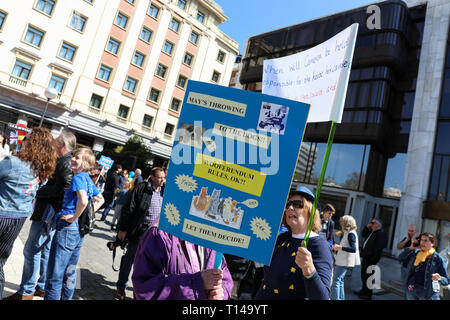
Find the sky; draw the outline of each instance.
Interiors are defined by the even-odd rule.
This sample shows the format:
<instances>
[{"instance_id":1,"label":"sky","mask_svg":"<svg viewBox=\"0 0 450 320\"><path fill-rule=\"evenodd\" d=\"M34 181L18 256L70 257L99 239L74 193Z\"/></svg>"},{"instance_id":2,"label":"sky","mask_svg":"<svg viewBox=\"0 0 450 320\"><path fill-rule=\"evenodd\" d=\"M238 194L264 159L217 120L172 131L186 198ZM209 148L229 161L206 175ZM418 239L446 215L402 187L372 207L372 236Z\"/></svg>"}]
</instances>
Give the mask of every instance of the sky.
<instances>
[{"instance_id":1,"label":"sky","mask_svg":"<svg viewBox=\"0 0 450 320\"><path fill-rule=\"evenodd\" d=\"M276 0L272 1L266 0L214 0L217 4L221 6L228 20L219 26L223 32L239 43L239 50L243 55L247 38L255 35L318 18L331 14L340 12L377 2L376 0L342 0L338 1L334 0Z\"/></svg>"}]
</instances>

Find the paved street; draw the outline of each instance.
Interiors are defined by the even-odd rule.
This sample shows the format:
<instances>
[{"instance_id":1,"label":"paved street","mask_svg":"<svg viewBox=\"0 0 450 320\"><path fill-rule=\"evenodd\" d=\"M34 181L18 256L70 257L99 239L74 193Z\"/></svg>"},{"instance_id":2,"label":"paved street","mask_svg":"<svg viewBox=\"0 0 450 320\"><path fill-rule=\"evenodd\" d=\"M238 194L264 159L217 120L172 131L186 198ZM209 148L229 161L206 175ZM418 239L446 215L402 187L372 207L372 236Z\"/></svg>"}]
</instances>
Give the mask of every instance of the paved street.
<instances>
[{"instance_id":1,"label":"paved street","mask_svg":"<svg viewBox=\"0 0 450 320\"><path fill-rule=\"evenodd\" d=\"M112 253L106 246L106 242L114 240L116 233L111 231L109 223L114 215L112 210L106 219L107 223L97 221L95 230L85 237L78 266L78 282L73 299L76 300L110 300L114 299L115 289L115 285L118 275L112 268ZM4 293L4 297L8 296L17 291L21 278L23 263L23 245L27 238L31 223L28 219L14 245L13 251L5 267L6 283ZM400 270L398 262L393 259L383 257L379 264L381 271L382 289L376 290L374 292L373 300L402 300L403 298L395 288L391 286L394 281L400 277ZM356 267L352 271L346 278L345 283L346 300L359 300L359 298L352 292L361 288L360 272L360 267ZM118 268L123 251L118 247L115 264L115 268ZM126 290L127 299L132 299L133 295L131 287ZM42 298L36 297L35 300L42 300ZM99 213L97 217L100 218Z\"/></svg>"}]
</instances>

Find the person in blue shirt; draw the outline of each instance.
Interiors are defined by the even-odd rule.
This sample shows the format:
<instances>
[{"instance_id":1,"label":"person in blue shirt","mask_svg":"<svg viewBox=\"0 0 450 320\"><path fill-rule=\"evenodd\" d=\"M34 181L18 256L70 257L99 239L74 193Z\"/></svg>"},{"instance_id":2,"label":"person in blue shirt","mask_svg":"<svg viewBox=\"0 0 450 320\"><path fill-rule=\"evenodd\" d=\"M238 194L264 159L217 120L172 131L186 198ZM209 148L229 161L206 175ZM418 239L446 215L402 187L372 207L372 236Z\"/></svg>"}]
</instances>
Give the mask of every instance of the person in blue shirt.
<instances>
[{"instance_id":1,"label":"person in blue shirt","mask_svg":"<svg viewBox=\"0 0 450 320\"><path fill-rule=\"evenodd\" d=\"M288 231L278 235L270 266L264 266L264 278L255 297L256 300L329 300L332 268L332 253L329 243L317 234L321 228L320 214L317 209L306 249L302 247L315 195L307 187L300 186L289 194L282 220Z\"/></svg>"},{"instance_id":2,"label":"person in blue shirt","mask_svg":"<svg viewBox=\"0 0 450 320\"><path fill-rule=\"evenodd\" d=\"M84 236L80 235L78 221L79 217L87 206L90 197L94 199L94 212L104 203L103 197L98 191L88 173L95 165L95 157L92 151L87 148L81 148L74 151L71 161L71 165L74 175L71 184L64 194L63 206L61 211L55 214L56 224L56 230L50 251L47 272L47 279L44 300L70 300L74 292L76 281L76 267L79 257Z\"/></svg>"},{"instance_id":3,"label":"person in blue shirt","mask_svg":"<svg viewBox=\"0 0 450 320\"><path fill-rule=\"evenodd\" d=\"M27 217L31 215L33 211L32 201L35 197L39 183L48 179L53 173L55 169L57 156L56 145L55 141L51 133L48 129L35 127L24 139L20 151L15 155L6 156L0 163L0 301L2 298L5 279L3 268L12 251L13 245Z\"/></svg>"}]
</instances>

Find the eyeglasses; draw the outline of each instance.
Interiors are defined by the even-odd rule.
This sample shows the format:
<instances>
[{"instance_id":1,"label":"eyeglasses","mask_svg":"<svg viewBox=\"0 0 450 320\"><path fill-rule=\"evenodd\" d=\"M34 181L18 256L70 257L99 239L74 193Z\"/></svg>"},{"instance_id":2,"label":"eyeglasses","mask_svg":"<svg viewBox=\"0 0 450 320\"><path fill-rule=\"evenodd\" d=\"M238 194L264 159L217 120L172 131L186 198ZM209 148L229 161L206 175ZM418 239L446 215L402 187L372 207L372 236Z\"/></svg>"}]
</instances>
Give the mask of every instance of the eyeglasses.
<instances>
[{"instance_id":1,"label":"eyeglasses","mask_svg":"<svg viewBox=\"0 0 450 320\"><path fill-rule=\"evenodd\" d=\"M299 209L302 209L304 207L304 203L303 200L294 200L290 201L287 201L285 208L288 209L292 204L293 208Z\"/></svg>"}]
</instances>

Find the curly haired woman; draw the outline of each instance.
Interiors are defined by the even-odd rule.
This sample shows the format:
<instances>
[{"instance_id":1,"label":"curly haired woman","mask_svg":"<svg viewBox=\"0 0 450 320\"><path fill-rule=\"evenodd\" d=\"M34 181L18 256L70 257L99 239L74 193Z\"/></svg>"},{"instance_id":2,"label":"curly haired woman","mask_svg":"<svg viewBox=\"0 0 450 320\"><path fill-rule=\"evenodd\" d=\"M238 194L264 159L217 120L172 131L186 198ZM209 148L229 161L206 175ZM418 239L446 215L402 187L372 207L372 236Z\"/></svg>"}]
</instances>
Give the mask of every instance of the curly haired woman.
<instances>
[{"instance_id":1,"label":"curly haired woman","mask_svg":"<svg viewBox=\"0 0 450 320\"><path fill-rule=\"evenodd\" d=\"M45 180L52 175L55 168L57 156L55 140L48 129L35 127L24 139L22 147L18 154L5 157L0 163L0 300L2 297L5 280L3 268L8 258L11 253L14 242L23 226L26 218L32 214L32 202L35 197L38 186L40 182Z\"/></svg>"}]
</instances>

